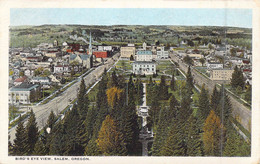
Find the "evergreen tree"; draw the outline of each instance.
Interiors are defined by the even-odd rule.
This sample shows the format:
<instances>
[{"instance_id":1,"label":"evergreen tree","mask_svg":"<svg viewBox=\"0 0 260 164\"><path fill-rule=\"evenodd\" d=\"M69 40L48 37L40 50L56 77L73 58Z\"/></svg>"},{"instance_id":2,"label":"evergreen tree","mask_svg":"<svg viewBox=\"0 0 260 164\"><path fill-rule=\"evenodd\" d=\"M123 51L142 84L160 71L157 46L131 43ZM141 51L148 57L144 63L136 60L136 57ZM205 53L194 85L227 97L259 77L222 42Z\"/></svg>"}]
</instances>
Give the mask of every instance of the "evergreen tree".
<instances>
[{"instance_id":1,"label":"evergreen tree","mask_svg":"<svg viewBox=\"0 0 260 164\"><path fill-rule=\"evenodd\" d=\"M151 106L149 110L148 111L149 117L147 119L147 125L150 126L154 126L158 121L160 108L158 92L158 86L155 84L153 87L151 97Z\"/></svg>"},{"instance_id":2,"label":"evergreen tree","mask_svg":"<svg viewBox=\"0 0 260 164\"><path fill-rule=\"evenodd\" d=\"M168 113L169 113L167 109L166 108L162 108L160 111L158 124L155 128L154 133L155 133L154 140L152 148L152 155L155 156L160 155L160 151L165 142L166 138L167 140L168 130L168 124L169 126L168 117L169 117Z\"/></svg>"},{"instance_id":3,"label":"evergreen tree","mask_svg":"<svg viewBox=\"0 0 260 164\"><path fill-rule=\"evenodd\" d=\"M13 155L22 156L20 155L25 155L26 153L26 143L25 145L26 137L25 130L23 122L22 123L21 118L20 116L18 123L18 125L16 129L16 135L15 133L16 138L14 139L13 150Z\"/></svg>"},{"instance_id":4,"label":"evergreen tree","mask_svg":"<svg viewBox=\"0 0 260 164\"><path fill-rule=\"evenodd\" d=\"M126 155L126 149L122 133L121 132L117 130L117 127L113 119L108 115L104 121L103 121L101 129L100 129L97 141L97 145L103 154L104 155Z\"/></svg>"},{"instance_id":5,"label":"evergreen tree","mask_svg":"<svg viewBox=\"0 0 260 164\"><path fill-rule=\"evenodd\" d=\"M161 77L161 81L159 85L159 92L160 90L159 94L160 92L159 96L160 94L160 99L163 100L167 100L169 98L168 93L168 86L166 84L165 76L162 75Z\"/></svg>"},{"instance_id":6,"label":"evergreen tree","mask_svg":"<svg viewBox=\"0 0 260 164\"><path fill-rule=\"evenodd\" d=\"M87 110L85 107L87 106L85 104L88 102L84 102L87 100L88 101L87 97L85 96L86 92L86 87L84 79L82 78L80 85L79 91L78 94L78 108L79 112L82 116L83 119L86 116Z\"/></svg>"},{"instance_id":7,"label":"evergreen tree","mask_svg":"<svg viewBox=\"0 0 260 164\"><path fill-rule=\"evenodd\" d=\"M251 103L252 94L252 90L251 92L252 88L250 84L246 91L245 96L245 100L249 103Z\"/></svg>"},{"instance_id":8,"label":"evergreen tree","mask_svg":"<svg viewBox=\"0 0 260 164\"><path fill-rule=\"evenodd\" d=\"M48 118L47 123L47 127L50 127L52 129L57 119L53 111L52 110Z\"/></svg>"},{"instance_id":9,"label":"evergreen tree","mask_svg":"<svg viewBox=\"0 0 260 164\"><path fill-rule=\"evenodd\" d=\"M217 108L217 111L220 113L216 113L220 118L223 125L228 129L233 126L232 125L230 119L232 111L232 107L229 97L225 91L223 84L222 85L221 93L221 97L220 102Z\"/></svg>"},{"instance_id":10,"label":"evergreen tree","mask_svg":"<svg viewBox=\"0 0 260 164\"><path fill-rule=\"evenodd\" d=\"M100 155L102 154L99 149L97 145L96 139L97 141L97 139L94 135L89 142L88 143L88 144L85 149L84 155L89 156L95 156Z\"/></svg>"},{"instance_id":11,"label":"evergreen tree","mask_svg":"<svg viewBox=\"0 0 260 164\"><path fill-rule=\"evenodd\" d=\"M59 123L54 126L52 131L51 134L50 139L49 143L50 141L49 155L58 155L60 156L64 154L65 150L65 146L66 142L71 142L67 140L65 140L65 134L66 134L65 129L63 125L63 123L62 125L60 121Z\"/></svg>"},{"instance_id":12,"label":"evergreen tree","mask_svg":"<svg viewBox=\"0 0 260 164\"><path fill-rule=\"evenodd\" d=\"M84 148L82 144L81 143L81 135L80 130L81 128L80 116L76 105L74 105L74 107L72 109L67 115L64 120L65 140L65 150L64 155L72 155L76 156L79 155L83 155L84 151Z\"/></svg>"},{"instance_id":13,"label":"evergreen tree","mask_svg":"<svg viewBox=\"0 0 260 164\"><path fill-rule=\"evenodd\" d=\"M85 144L86 143L91 139L93 135L93 131L95 120L97 114L96 113L96 108L95 110L94 105L91 110L90 108L87 114L86 120L84 122L86 130L84 136L86 140ZM85 146L87 145L83 144L84 147L87 147Z\"/></svg>"},{"instance_id":14,"label":"evergreen tree","mask_svg":"<svg viewBox=\"0 0 260 164\"><path fill-rule=\"evenodd\" d=\"M26 137L26 142L25 140L26 146L27 155L31 155L34 150L35 145L38 139L39 135L38 129L35 116L34 112L31 110L29 119L25 129Z\"/></svg>"},{"instance_id":15,"label":"evergreen tree","mask_svg":"<svg viewBox=\"0 0 260 164\"><path fill-rule=\"evenodd\" d=\"M192 95L193 91L192 90L194 85L193 84L193 78L191 72L190 65L188 68L186 79L186 85L187 89L188 89Z\"/></svg>"},{"instance_id":16,"label":"evergreen tree","mask_svg":"<svg viewBox=\"0 0 260 164\"><path fill-rule=\"evenodd\" d=\"M173 119L175 119L177 117L179 110L179 103L173 94L170 99L170 104L169 102L170 107L169 112L169 117Z\"/></svg>"},{"instance_id":17,"label":"evergreen tree","mask_svg":"<svg viewBox=\"0 0 260 164\"><path fill-rule=\"evenodd\" d=\"M203 83L199 97L199 103L198 105L199 109L201 112L203 120L205 120L207 117L209 113L210 109L209 99L208 92L205 88L205 86Z\"/></svg>"},{"instance_id":18,"label":"evergreen tree","mask_svg":"<svg viewBox=\"0 0 260 164\"><path fill-rule=\"evenodd\" d=\"M8 135L8 141L9 139L8 144L8 155L14 155L13 150L13 145L10 140L10 135Z\"/></svg>"},{"instance_id":19,"label":"evergreen tree","mask_svg":"<svg viewBox=\"0 0 260 164\"><path fill-rule=\"evenodd\" d=\"M245 80L244 79L242 70L240 69L236 66L235 66L233 74L232 72L231 84L232 88L236 89L239 85L243 90L245 84Z\"/></svg>"},{"instance_id":20,"label":"evergreen tree","mask_svg":"<svg viewBox=\"0 0 260 164\"><path fill-rule=\"evenodd\" d=\"M34 148L33 155L39 155L37 156L47 155L47 149L45 145L46 144L44 144L42 139L39 139L36 143Z\"/></svg>"},{"instance_id":21,"label":"evergreen tree","mask_svg":"<svg viewBox=\"0 0 260 164\"><path fill-rule=\"evenodd\" d=\"M167 136L167 138L164 144L160 150L160 153L158 153L162 156L185 156L186 154L186 148L187 150L185 143L185 139L184 134L185 134L183 130L183 124L182 124L177 120L175 120L173 126L172 125Z\"/></svg>"},{"instance_id":22,"label":"evergreen tree","mask_svg":"<svg viewBox=\"0 0 260 164\"><path fill-rule=\"evenodd\" d=\"M175 84L176 86L175 81L175 77L173 72L172 77L170 85L171 90L174 91L176 90L176 88Z\"/></svg>"},{"instance_id":23,"label":"evergreen tree","mask_svg":"<svg viewBox=\"0 0 260 164\"><path fill-rule=\"evenodd\" d=\"M118 87L119 86L118 82L118 78L116 74L115 69L112 73L111 78L111 87Z\"/></svg>"},{"instance_id":24,"label":"evergreen tree","mask_svg":"<svg viewBox=\"0 0 260 164\"><path fill-rule=\"evenodd\" d=\"M187 122L188 131L187 144L187 155L190 156L201 156L202 154L202 141L200 136L200 132L198 123L197 118L195 118L192 114Z\"/></svg>"},{"instance_id":25,"label":"evergreen tree","mask_svg":"<svg viewBox=\"0 0 260 164\"><path fill-rule=\"evenodd\" d=\"M218 105L220 101L220 96L221 96L216 87L216 86L215 84L211 97L210 105L211 109L215 111L215 113L219 113L217 110Z\"/></svg>"}]
</instances>

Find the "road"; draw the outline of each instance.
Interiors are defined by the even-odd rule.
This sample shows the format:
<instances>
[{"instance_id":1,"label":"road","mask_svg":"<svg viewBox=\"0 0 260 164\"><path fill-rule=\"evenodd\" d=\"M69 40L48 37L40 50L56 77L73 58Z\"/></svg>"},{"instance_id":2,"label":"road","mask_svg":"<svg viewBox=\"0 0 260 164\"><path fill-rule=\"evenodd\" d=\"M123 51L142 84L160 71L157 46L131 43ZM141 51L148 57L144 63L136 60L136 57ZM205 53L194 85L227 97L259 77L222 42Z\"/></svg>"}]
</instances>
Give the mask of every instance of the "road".
<instances>
[{"instance_id":1,"label":"road","mask_svg":"<svg viewBox=\"0 0 260 164\"><path fill-rule=\"evenodd\" d=\"M250 132L251 126L251 110L249 109L240 102L229 93L227 92L229 96L233 111L232 112L234 118L236 118L241 125ZM200 74L191 67L191 71L193 75L195 82L197 85L202 86L202 84L205 84L205 86L209 91L211 93L214 87L218 82L210 80L211 79L207 78ZM174 54L170 53L170 55L171 59L178 63L180 67L180 69L186 72L187 72L189 66L182 61Z\"/></svg>"},{"instance_id":2,"label":"road","mask_svg":"<svg viewBox=\"0 0 260 164\"><path fill-rule=\"evenodd\" d=\"M38 129L42 129L46 123L49 115L52 110L56 115L58 114L69 105L69 99L73 100L77 97L77 93L80 85L80 80L74 84L63 92L63 93L56 97L52 100L47 103L32 107L34 113L35 113L37 125L38 125ZM97 67L94 70L84 77L86 87L88 87L92 84L96 82L101 76L102 75L105 68L108 70L109 68L114 66L114 62L118 60L119 56L119 53L117 53L112 57L114 58L109 58L104 64ZM10 140L12 143L15 137L16 126L9 130Z\"/></svg>"}]
</instances>

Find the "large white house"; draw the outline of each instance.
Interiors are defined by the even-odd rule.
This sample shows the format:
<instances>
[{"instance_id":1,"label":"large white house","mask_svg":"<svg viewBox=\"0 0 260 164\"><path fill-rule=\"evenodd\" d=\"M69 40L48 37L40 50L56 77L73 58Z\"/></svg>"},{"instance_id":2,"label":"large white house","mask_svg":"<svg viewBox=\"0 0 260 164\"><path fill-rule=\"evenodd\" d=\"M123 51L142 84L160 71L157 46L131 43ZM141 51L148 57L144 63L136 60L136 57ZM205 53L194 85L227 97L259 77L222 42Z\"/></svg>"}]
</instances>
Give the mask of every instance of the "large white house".
<instances>
[{"instance_id":1,"label":"large white house","mask_svg":"<svg viewBox=\"0 0 260 164\"><path fill-rule=\"evenodd\" d=\"M9 93L8 102L12 104L19 104L17 103L25 104L29 104L30 102L30 96L32 93L33 92L39 92L40 90L40 89L39 85L35 84L22 83L21 85L15 86L9 89Z\"/></svg>"},{"instance_id":2,"label":"large white house","mask_svg":"<svg viewBox=\"0 0 260 164\"><path fill-rule=\"evenodd\" d=\"M136 55L135 56L135 60L138 61L151 61L155 59L157 57L151 53L153 52L151 51L137 51Z\"/></svg>"},{"instance_id":3,"label":"large white house","mask_svg":"<svg viewBox=\"0 0 260 164\"><path fill-rule=\"evenodd\" d=\"M168 51L164 51L164 47L161 47L159 51L157 51L157 59L168 59L169 58L169 54Z\"/></svg>"},{"instance_id":4,"label":"large white house","mask_svg":"<svg viewBox=\"0 0 260 164\"><path fill-rule=\"evenodd\" d=\"M141 75L148 75L155 74L156 72L156 62L152 61L134 61L136 62L132 63L133 73Z\"/></svg>"}]
</instances>

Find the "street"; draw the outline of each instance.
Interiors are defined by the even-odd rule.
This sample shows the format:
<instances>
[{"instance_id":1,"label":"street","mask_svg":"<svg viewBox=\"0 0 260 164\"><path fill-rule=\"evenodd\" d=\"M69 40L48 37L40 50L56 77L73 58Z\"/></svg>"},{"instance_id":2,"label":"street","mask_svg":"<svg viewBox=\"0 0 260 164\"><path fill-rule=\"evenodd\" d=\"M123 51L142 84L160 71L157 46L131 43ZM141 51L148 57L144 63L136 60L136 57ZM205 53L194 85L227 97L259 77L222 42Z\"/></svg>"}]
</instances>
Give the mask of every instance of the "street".
<instances>
[{"instance_id":1,"label":"street","mask_svg":"<svg viewBox=\"0 0 260 164\"><path fill-rule=\"evenodd\" d=\"M52 111L57 115L69 105L69 100L73 100L77 97L77 93L80 85L80 80L74 84L63 92L63 93L56 97L52 100L47 103L32 107L33 111L35 114L36 120L38 127L39 130L43 128L44 127L51 112ZM92 84L99 79L99 78L103 73L105 68L108 70L119 57L119 53L118 53L113 56L113 58L109 58L107 62L103 65L101 65L97 67L91 72L86 76L84 78L86 87L90 86ZM15 126L9 130L10 140L12 143L15 137L16 126ZM24 109L22 110L28 110L26 109L28 108Z\"/></svg>"}]
</instances>

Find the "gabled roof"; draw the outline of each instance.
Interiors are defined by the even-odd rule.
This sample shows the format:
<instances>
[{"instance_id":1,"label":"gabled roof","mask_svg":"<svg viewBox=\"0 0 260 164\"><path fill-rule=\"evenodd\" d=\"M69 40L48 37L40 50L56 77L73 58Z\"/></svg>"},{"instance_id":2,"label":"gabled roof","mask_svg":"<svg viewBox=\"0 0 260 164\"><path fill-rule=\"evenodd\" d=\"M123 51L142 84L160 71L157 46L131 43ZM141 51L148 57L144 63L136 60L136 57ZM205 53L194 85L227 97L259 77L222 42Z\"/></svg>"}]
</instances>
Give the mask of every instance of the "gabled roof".
<instances>
[{"instance_id":1,"label":"gabled roof","mask_svg":"<svg viewBox=\"0 0 260 164\"><path fill-rule=\"evenodd\" d=\"M81 54L83 55L79 55L82 60L87 60L90 56L91 55Z\"/></svg>"},{"instance_id":2,"label":"gabled roof","mask_svg":"<svg viewBox=\"0 0 260 164\"><path fill-rule=\"evenodd\" d=\"M25 75L24 77L18 78L13 82L24 82L27 78Z\"/></svg>"},{"instance_id":3,"label":"gabled roof","mask_svg":"<svg viewBox=\"0 0 260 164\"><path fill-rule=\"evenodd\" d=\"M70 56L70 60L74 60L77 56L77 54L71 54Z\"/></svg>"}]
</instances>

